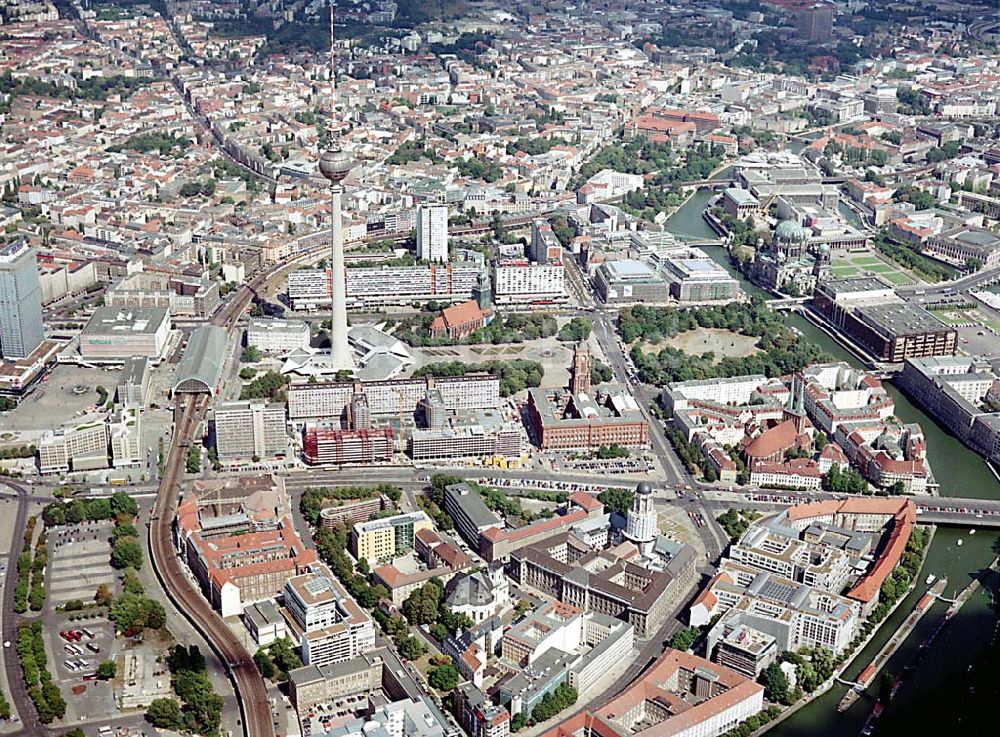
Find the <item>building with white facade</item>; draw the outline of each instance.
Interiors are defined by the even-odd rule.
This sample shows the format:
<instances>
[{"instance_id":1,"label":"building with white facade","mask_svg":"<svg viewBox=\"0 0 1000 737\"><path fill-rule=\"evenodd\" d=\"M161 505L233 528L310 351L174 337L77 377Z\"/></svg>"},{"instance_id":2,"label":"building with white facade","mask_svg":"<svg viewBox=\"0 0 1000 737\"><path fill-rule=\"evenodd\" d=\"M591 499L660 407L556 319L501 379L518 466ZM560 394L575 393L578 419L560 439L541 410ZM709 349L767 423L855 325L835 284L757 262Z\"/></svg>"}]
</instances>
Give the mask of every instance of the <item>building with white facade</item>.
<instances>
[{"instance_id":1,"label":"building with white facade","mask_svg":"<svg viewBox=\"0 0 1000 737\"><path fill-rule=\"evenodd\" d=\"M639 484L635 493L632 508L628 511L624 536L629 540L641 546L652 543L659 533L657 522L657 514L654 504L653 490L650 484L644 482Z\"/></svg>"},{"instance_id":2,"label":"building with white facade","mask_svg":"<svg viewBox=\"0 0 1000 737\"><path fill-rule=\"evenodd\" d=\"M300 643L303 664L321 666L348 660L375 648L375 628L372 620L327 571L308 573L290 578L285 582L284 593L285 606L290 615L294 638Z\"/></svg>"},{"instance_id":3,"label":"building with white facade","mask_svg":"<svg viewBox=\"0 0 1000 737\"><path fill-rule=\"evenodd\" d=\"M346 269L346 297L348 306L363 307L402 305L433 300L440 302L459 302L469 300L479 284L483 266L473 261L458 261L444 264L434 263L428 265L355 267ZM295 310L315 310L331 304L329 272L319 269L296 269L288 275L288 296Z\"/></svg>"},{"instance_id":4,"label":"building with white facade","mask_svg":"<svg viewBox=\"0 0 1000 737\"><path fill-rule=\"evenodd\" d=\"M398 416L401 408L406 413L416 412L420 403L425 399L430 391L438 391L443 408L447 411L493 409L499 406L499 377L484 373L453 377L426 377L377 381L293 381L288 388L288 419L295 423L320 420L346 421L352 398L359 395L365 396L370 417Z\"/></svg>"},{"instance_id":5,"label":"building with white facade","mask_svg":"<svg viewBox=\"0 0 1000 737\"><path fill-rule=\"evenodd\" d=\"M140 427L140 410L136 407L126 407L111 415L92 414L67 423L56 429L45 431L37 444L39 471L43 474L71 472L135 466L141 462Z\"/></svg>"},{"instance_id":6,"label":"building with white facade","mask_svg":"<svg viewBox=\"0 0 1000 737\"><path fill-rule=\"evenodd\" d=\"M103 362L121 363L132 357L144 357L156 363L163 357L171 328L169 311L163 307L134 308L98 307L91 318L81 332L79 347L82 358L89 362Z\"/></svg>"},{"instance_id":7,"label":"building with white facade","mask_svg":"<svg viewBox=\"0 0 1000 737\"><path fill-rule=\"evenodd\" d=\"M449 213L447 205L420 205L417 209L416 222L417 258L422 261L444 263L448 261L448 223Z\"/></svg>"},{"instance_id":8,"label":"building with white facade","mask_svg":"<svg viewBox=\"0 0 1000 737\"><path fill-rule=\"evenodd\" d=\"M263 352L281 354L290 352L297 349L307 349L310 345L310 329L307 322L300 320L290 320L274 318L251 318L247 331L247 345L251 345Z\"/></svg>"},{"instance_id":9,"label":"building with white facade","mask_svg":"<svg viewBox=\"0 0 1000 737\"><path fill-rule=\"evenodd\" d=\"M562 303L568 299L564 283L564 268L561 262L555 260L545 264L532 263L524 259L510 259L498 262L494 269L494 298L497 305L507 305L541 303Z\"/></svg>"},{"instance_id":10,"label":"building with white facade","mask_svg":"<svg viewBox=\"0 0 1000 737\"><path fill-rule=\"evenodd\" d=\"M216 446L220 459L247 458L266 458L287 453L289 440L286 430L284 405L253 401L220 402L215 408L215 426Z\"/></svg>"}]
</instances>

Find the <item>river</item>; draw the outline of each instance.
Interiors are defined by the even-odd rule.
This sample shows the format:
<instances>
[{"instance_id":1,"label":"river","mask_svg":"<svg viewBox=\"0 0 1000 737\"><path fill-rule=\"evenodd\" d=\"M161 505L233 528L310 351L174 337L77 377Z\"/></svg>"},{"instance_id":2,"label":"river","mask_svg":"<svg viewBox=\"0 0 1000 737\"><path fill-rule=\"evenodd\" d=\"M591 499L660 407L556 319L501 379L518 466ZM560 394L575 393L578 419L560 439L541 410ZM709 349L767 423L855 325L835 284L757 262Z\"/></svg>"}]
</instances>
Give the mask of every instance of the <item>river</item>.
<instances>
[{"instance_id":1,"label":"river","mask_svg":"<svg viewBox=\"0 0 1000 737\"><path fill-rule=\"evenodd\" d=\"M874 734L890 736L939 735L960 726L963 735L996 735L995 707L1000 703L1000 680L997 676L997 617L991 606L990 589L997 591L996 576L989 587L981 588L942 632L926 654L919 669L908 674L898 694L886 710ZM1000 547L1000 535L983 530L971 535L967 529L938 528L916 590L908 596L844 673L853 680L900 624L927 587L922 583L928 572L949 578L946 596L955 596L979 570L987 566ZM896 415L906 422L918 422L925 432L930 463L943 496L1000 498L1000 484L980 456L965 447L891 385L887 388L895 399ZM835 710L846 689L839 684L767 733L776 737L852 737L859 733L871 710L879 682L876 678L867 694L841 715ZM700 215L713 193L701 190L667 220L666 228L677 235L698 238L715 237ZM899 675L948 606L938 601L889 662L886 670ZM789 314L785 321L836 358L860 367L860 362L834 340L799 314ZM732 267L723 247L705 248L709 255L739 280L747 293L763 293Z\"/></svg>"}]
</instances>

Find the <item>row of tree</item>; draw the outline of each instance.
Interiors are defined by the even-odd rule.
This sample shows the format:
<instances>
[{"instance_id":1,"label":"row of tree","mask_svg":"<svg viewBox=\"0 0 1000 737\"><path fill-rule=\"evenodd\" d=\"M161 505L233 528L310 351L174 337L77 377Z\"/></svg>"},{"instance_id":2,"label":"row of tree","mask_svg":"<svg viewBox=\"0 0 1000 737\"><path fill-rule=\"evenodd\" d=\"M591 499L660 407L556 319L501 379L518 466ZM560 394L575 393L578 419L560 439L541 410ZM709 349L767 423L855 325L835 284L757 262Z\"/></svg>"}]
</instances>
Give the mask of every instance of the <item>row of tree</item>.
<instances>
[{"instance_id":1,"label":"row of tree","mask_svg":"<svg viewBox=\"0 0 1000 737\"><path fill-rule=\"evenodd\" d=\"M68 524L77 524L84 521L112 520L121 517L131 520L138 514L138 505L130 495L123 491L115 491L110 498L76 499L66 502L61 500L50 503L42 511L42 518L48 528Z\"/></svg>"},{"instance_id":2,"label":"row of tree","mask_svg":"<svg viewBox=\"0 0 1000 737\"><path fill-rule=\"evenodd\" d=\"M500 394L504 397L508 397L526 388L540 386L545 369L539 362L523 359L513 359L508 361L494 360L477 363L467 363L456 361L430 363L420 368L412 374L416 378L427 376L460 376L473 373L489 373L500 378Z\"/></svg>"},{"instance_id":3,"label":"row of tree","mask_svg":"<svg viewBox=\"0 0 1000 737\"><path fill-rule=\"evenodd\" d=\"M19 626L16 647L28 693L37 711L39 720L46 725L65 715L66 705L59 688L48 671L42 621L36 620L30 623L23 623Z\"/></svg>"},{"instance_id":4,"label":"row of tree","mask_svg":"<svg viewBox=\"0 0 1000 737\"><path fill-rule=\"evenodd\" d=\"M32 543L37 522L36 517L30 516L27 521L22 546L22 551L17 560L17 581L15 585L15 597L14 612L23 613L27 611L32 571Z\"/></svg>"}]
</instances>

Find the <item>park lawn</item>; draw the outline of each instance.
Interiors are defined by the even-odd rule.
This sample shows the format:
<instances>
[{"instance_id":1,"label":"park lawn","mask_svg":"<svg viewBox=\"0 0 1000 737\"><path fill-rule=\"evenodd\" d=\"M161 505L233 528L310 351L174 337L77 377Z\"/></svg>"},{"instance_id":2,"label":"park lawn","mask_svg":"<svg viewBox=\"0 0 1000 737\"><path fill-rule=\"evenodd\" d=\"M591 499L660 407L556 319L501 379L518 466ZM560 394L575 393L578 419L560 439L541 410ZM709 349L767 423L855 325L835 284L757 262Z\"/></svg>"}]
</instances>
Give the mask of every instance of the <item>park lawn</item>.
<instances>
[{"instance_id":1,"label":"park lawn","mask_svg":"<svg viewBox=\"0 0 1000 737\"><path fill-rule=\"evenodd\" d=\"M892 285L897 286L911 285L916 283L916 280L904 273L898 271L888 272L880 275L892 284Z\"/></svg>"},{"instance_id":2,"label":"park lawn","mask_svg":"<svg viewBox=\"0 0 1000 737\"><path fill-rule=\"evenodd\" d=\"M881 260L876 257L872 256L865 256L863 257L857 257L852 259L852 263L859 266L868 266L877 264L882 263Z\"/></svg>"},{"instance_id":3,"label":"park lawn","mask_svg":"<svg viewBox=\"0 0 1000 737\"><path fill-rule=\"evenodd\" d=\"M852 266L832 266L831 270L834 275L840 278L848 278L857 274L859 270Z\"/></svg>"}]
</instances>

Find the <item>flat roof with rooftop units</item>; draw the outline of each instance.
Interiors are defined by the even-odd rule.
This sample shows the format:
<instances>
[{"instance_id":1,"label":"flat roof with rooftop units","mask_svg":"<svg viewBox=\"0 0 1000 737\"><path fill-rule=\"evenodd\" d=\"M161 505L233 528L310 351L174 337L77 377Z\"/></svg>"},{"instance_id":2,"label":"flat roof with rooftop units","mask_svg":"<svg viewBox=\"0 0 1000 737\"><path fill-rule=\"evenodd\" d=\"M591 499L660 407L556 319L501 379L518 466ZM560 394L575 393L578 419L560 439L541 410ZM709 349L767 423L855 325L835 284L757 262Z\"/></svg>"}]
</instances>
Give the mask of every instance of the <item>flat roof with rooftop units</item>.
<instances>
[{"instance_id":1,"label":"flat roof with rooftop units","mask_svg":"<svg viewBox=\"0 0 1000 737\"><path fill-rule=\"evenodd\" d=\"M139 308L102 306L96 309L93 315L81 332L79 343L80 355L87 361L121 363L132 357L143 357L157 363L163 356L167 346L171 323L168 309L159 307Z\"/></svg>"}]
</instances>

